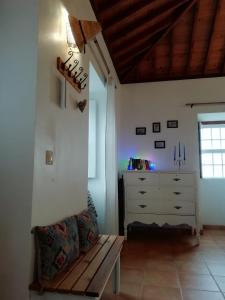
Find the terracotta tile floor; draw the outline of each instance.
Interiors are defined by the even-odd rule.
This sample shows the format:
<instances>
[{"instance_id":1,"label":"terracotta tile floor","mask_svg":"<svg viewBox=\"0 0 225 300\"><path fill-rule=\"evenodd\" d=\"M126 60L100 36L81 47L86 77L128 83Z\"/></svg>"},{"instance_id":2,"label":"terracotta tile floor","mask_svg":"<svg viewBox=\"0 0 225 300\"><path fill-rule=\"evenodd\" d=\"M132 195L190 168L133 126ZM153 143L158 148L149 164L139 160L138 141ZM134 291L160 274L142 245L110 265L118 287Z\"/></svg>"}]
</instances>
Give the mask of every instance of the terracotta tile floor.
<instances>
[{"instance_id":1,"label":"terracotta tile floor","mask_svg":"<svg viewBox=\"0 0 225 300\"><path fill-rule=\"evenodd\" d=\"M103 300L133 300L137 299L150 300L225 300L225 230L204 230L201 240L200 246L196 246L196 239L188 233L176 232L163 232L143 234L139 232L136 236L132 236L125 242L121 257L121 293L117 295L112 294L112 281L110 280L102 297Z\"/></svg>"}]
</instances>

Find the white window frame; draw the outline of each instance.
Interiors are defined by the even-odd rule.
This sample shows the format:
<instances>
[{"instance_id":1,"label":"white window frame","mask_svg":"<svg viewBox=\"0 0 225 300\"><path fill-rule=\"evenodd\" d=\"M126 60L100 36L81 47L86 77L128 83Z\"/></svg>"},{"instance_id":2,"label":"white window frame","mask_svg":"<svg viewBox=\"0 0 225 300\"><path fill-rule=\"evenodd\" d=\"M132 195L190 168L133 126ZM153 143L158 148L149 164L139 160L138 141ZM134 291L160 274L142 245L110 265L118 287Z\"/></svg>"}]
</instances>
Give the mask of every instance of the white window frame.
<instances>
[{"instance_id":1,"label":"white window frame","mask_svg":"<svg viewBox=\"0 0 225 300\"><path fill-rule=\"evenodd\" d=\"M96 129L97 117L97 105L95 100L90 100L89 103L89 129L88 148L88 178L95 178L96 176L96 151L97 145L96 147L97 141Z\"/></svg>"},{"instance_id":2,"label":"white window frame","mask_svg":"<svg viewBox=\"0 0 225 300\"><path fill-rule=\"evenodd\" d=\"M209 139L203 139L201 136L201 129L204 128L211 128L209 129L218 128L225 128L225 121L210 121L206 122L199 122L199 137L200 157L200 172L201 178L206 179L225 179L225 158L223 158L223 154L225 154L225 149L213 149L213 147L210 149L202 149L202 141L211 141L211 144L213 140L220 140L220 147L221 145L221 141L225 139L221 138L221 134L219 139ZM204 154L205 153L211 153L209 154L220 153L222 154L221 160L222 159L222 172L222 176L214 176L214 166L219 165L221 165L221 164L215 164L213 160L214 158L212 154L212 164L206 164L202 162L202 154ZM207 176L205 177L203 173L203 166L213 166L213 176Z\"/></svg>"}]
</instances>

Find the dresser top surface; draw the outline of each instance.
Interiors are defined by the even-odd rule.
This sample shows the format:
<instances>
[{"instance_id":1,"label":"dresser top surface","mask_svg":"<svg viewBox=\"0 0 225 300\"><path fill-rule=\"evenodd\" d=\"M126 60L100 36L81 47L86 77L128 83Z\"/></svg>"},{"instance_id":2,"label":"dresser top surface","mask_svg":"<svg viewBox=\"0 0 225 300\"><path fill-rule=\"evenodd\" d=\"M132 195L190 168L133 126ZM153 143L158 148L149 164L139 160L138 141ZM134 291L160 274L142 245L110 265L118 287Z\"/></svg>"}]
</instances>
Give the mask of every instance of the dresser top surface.
<instances>
[{"instance_id":1,"label":"dresser top surface","mask_svg":"<svg viewBox=\"0 0 225 300\"><path fill-rule=\"evenodd\" d=\"M139 173L156 174L193 174L196 172L192 171L173 171L169 170L161 171L156 171L140 170L131 170L129 171L127 170L122 173L127 174L134 174Z\"/></svg>"}]
</instances>

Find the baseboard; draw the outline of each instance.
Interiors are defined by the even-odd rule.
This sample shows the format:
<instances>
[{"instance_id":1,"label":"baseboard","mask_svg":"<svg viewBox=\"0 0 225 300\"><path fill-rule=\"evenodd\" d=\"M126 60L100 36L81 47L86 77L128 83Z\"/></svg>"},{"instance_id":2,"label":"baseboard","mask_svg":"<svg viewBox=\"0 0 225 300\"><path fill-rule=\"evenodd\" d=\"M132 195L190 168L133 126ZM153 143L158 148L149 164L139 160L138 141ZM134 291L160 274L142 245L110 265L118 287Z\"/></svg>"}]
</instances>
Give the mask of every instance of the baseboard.
<instances>
[{"instance_id":1,"label":"baseboard","mask_svg":"<svg viewBox=\"0 0 225 300\"><path fill-rule=\"evenodd\" d=\"M203 229L220 230L225 230L225 225L203 225Z\"/></svg>"}]
</instances>

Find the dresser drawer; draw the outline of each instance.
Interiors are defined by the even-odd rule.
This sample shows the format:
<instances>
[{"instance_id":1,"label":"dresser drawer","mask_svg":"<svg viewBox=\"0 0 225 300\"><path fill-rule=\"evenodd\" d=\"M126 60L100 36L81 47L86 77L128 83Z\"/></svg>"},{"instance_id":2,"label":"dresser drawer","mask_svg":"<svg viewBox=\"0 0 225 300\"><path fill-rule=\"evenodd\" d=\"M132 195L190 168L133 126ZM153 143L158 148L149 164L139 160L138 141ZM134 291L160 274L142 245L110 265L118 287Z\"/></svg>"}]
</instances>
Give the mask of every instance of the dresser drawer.
<instances>
[{"instance_id":1,"label":"dresser drawer","mask_svg":"<svg viewBox=\"0 0 225 300\"><path fill-rule=\"evenodd\" d=\"M164 187L160 188L160 199L171 200L185 201L189 201L193 202L195 199L195 192L193 188L191 187L179 186L175 186L173 187Z\"/></svg>"},{"instance_id":2,"label":"dresser drawer","mask_svg":"<svg viewBox=\"0 0 225 300\"><path fill-rule=\"evenodd\" d=\"M165 174L160 174L159 179L160 186L168 185L179 186L193 186L194 182L194 179L193 174L177 174L163 173Z\"/></svg>"},{"instance_id":3,"label":"dresser drawer","mask_svg":"<svg viewBox=\"0 0 225 300\"><path fill-rule=\"evenodd\" d=\"M145 172L147 173L142 172L144 173L137 172L139 173L127 173L125 177L126 186L127 185L158 185L159 183L159 175L150 173L152 174Z\"/></svg>"},{"instance_id":4,"label":"dresser drawer","mask_svg":"<svg viewBox=\"0 0 225 300\"><path fill-rule=\"evenodd\" d=\"M126 197L127 201L134 200L144 200L142 199L156 200L160 199L160 195L159 188L154 186L146 186L142 185L138 186L134 185L129 185L131 186L127 186L126 193Z\"/></svg>"},{"instance_id":5,"label":"dresser drawer","mask_svg":"<svg viewBox=\"0 0 225 300\"><path fill-rule=\"evenodd\" d=\"M195 206L193 202L181 201L150 201L145 200L141 201L137 201L133 200L134 201L129 201L127 204L127 212L131 213L144 214L148 213L157 214L165 214L184 215L194 215L195 213Z\"/></svg>"}]
</instances>

